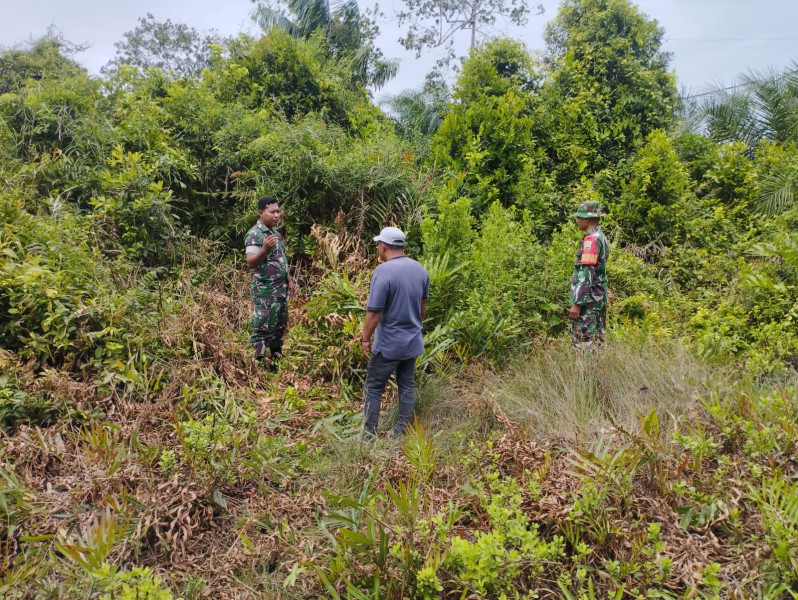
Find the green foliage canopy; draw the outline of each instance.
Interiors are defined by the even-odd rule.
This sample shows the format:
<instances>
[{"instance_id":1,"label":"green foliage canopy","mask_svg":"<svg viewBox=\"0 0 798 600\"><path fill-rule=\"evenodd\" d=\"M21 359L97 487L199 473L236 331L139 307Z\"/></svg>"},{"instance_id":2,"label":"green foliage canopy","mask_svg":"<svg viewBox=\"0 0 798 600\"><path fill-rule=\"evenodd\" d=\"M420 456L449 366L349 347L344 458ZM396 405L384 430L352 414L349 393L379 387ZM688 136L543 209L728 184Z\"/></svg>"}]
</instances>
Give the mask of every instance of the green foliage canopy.
<instances>
[{"instance_id":1,"label":"green foliage canopy","mask_svg":"<svg viewBox=\"0 0 798 600\"><path fill-rule=\"evenodd\" d=\"M583 174L595 174L605 169L611 170L643 144L650 133L658 129L667 129L679 104L674 75L668 70L669 55L661 49L664 30L654 21L649 19L627 0L564 0L557 16L547 27L545 36L548 48L548 61L552 74L552 89L549 97L558 125L554 134L554 148L560 165L558 179L563 184Z\"/></svg>"}]
</instances>

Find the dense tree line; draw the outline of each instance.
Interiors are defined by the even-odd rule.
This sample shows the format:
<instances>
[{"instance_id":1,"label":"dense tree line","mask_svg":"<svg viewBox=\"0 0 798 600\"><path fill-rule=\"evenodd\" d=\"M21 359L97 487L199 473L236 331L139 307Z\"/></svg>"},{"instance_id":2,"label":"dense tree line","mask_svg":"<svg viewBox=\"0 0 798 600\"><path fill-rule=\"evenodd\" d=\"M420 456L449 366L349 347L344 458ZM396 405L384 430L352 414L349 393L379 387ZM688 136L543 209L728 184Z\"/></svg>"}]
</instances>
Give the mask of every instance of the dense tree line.
<instances>
[{"instance_id":1,"label":"dense tree line","mask_svg":"<svg viewBox=\"0 0 798 600\"><path fill-rule=\"evenodd\" d=\"M567 0L546 31L547 51L539 63L519 42L498 38L473 47L451 90L430 88L396 97L388 116L375 105L367 87L381 66L353 70L353 56L373 39L349 35L363 17L344 6L336 13L295 13L294 20L261 7L263 24L283 23L257 39L245 36L207 45L208 56L188 70L117 57L102 78L92 77L73 60L65 42L49 36L26 48L6 51L0 57L0 166L3 223L3 346L49 363L100 356L113 308L93 306L97 272L81 280L80 271L165 273L184 262L188 246L199 239L217 240L233 255L251 219L254 199L265 192L279 196L286 211L288 241L295 258L315 252L311 226L345 227L364 236L386 222L408 229L412 247L439 270L438 289L455 290L430 309L450 342L475 344L489 328L510 346L532 333L555 333L561 325L565 284L551 275L568 262L569 215L580 199L601 199L610 211L608 230L616 248L612 269L614 317L668 334L692 334L702 353L745 357L766 370L795 365L795 289L796 84L794 71L743 80L740 89L700 106L680 101L659 26L625 0ZM156 36L174 33L181 49L193 34L172 24L159 28L149 19L140 25ZM75 243L56 254L48 238L66 230ZM501 234L500 249L488 249L490 236ZM506 280L492 277L496 268L514 274Z\"/></svg>"}]
</instances>

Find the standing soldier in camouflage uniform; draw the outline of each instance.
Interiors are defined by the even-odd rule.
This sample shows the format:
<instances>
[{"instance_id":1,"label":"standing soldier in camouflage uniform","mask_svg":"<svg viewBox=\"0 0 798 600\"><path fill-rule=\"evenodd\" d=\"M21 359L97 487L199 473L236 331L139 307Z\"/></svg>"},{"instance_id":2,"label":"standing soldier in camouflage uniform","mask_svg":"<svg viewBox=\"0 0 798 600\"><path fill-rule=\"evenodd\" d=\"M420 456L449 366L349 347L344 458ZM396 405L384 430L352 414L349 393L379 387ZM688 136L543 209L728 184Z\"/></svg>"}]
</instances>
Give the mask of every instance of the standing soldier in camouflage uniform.
<instances>
[{"instance_id":1,"label":"standing soldier in camouflage uniform","mask_svg":"<svg viewBox=\"0 0 798 600\"><path fill-rule=\"evenodd\" d=\"M274 367L282 356L283 336L286 330L288 321L288 295L294 293L294 282L290 279L283 238L276 229L281 216L277 201L271 197L263 197L258 200L258 221L248 232L245 239L246 257L247 266L252 270L251 296L254 307L251 340L257 360L266 363L266 348L271 350L271 358L267 366Z\"/></svg>"},{"instance_id":2,"label":"standing soldier in camouflage uniform","mask_svg":"<svg viewBox=\"0 0 798 600\"><path fill-rule=\"evenodd\" d=\"M593 349L594 346L603 344L605 335L608 294L608 285L606 273L606 264L610 251L609 243L599 225L600 217L604 216L600 209L599 201L581 202L575 215L578 228L586 234L580 244L576 256L576 260L571 281L571 305L568 316L573 320L572 331L572 345L577 348Z\"/></svg>"}]
</instances>

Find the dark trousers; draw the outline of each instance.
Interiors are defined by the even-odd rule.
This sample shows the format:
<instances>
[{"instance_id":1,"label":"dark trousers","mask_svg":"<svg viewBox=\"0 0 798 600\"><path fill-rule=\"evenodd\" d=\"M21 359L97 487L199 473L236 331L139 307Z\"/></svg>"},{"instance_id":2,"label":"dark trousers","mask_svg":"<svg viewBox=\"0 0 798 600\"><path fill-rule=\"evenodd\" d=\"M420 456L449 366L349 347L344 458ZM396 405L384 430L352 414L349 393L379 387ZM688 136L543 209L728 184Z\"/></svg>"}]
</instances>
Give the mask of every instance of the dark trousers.
<instances>
[{"instance_id":1,"label":"dark trousers","mask_svg":"<svg viewBox=\"0 0 798 600\"><path fill-rule=\"evenodd\" d=\"M404 434L406 428L413 417L414 403L415 398L414 385L415 358L403 360L393 360L384 358L381 352L371 355L368 365L365 387L364 414L366 435L376 435L381 405L381 396L390 377L395 371L399 395L399 410L397 422L394 430L396 434Z\"/></svg>"}]
</instances>

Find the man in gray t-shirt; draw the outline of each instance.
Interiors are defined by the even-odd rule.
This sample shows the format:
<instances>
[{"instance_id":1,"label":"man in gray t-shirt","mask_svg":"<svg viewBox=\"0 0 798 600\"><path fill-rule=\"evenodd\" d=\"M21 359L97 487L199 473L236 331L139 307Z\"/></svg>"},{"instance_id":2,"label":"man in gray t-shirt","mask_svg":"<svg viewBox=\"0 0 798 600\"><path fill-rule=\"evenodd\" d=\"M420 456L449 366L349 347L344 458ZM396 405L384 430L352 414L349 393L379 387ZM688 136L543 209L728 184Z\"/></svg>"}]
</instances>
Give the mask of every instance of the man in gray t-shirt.
<instances>
[{"instance_id":1,"label":"man in gray t-shirt","mask_svg":"<svg viewBox=\"0 0 798 600\"><path fill-rule=\"evenodd\" d=\"M372 277L366 317L361 342L363 351L369 358L365 387L364 416L364 439L371 442L376 436L382 393L392 373L396 372L399 395L399 414L394 431L394 435L403 435L413 415L414 401L414 373L416 357L424 354L422 323L429 294L429 275L419 263L404 254L405 234L396 227L386 227L375 239L382 264L377 267Z\"/></svg>"}]
</instances>

